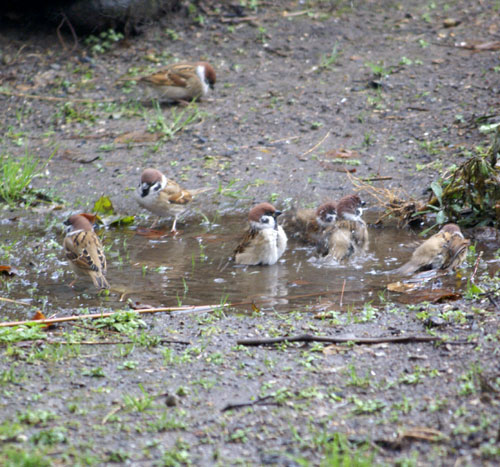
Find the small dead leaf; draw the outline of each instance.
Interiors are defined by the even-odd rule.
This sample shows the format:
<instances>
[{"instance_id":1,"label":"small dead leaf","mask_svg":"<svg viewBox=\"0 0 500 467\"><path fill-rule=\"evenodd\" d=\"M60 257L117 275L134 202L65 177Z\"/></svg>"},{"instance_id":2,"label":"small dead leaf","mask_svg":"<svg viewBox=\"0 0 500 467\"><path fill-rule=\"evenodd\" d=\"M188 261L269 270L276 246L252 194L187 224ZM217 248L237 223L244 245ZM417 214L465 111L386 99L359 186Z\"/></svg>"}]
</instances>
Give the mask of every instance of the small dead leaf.
<instances>
[{"instance_id":1,"label":"small dead leaf","mask_svg":"<svg viewBox=\"0 0 500 467\"><path fill-rule=\"evenodd\" d=\"M165 229L160 230L141 227L137 228L136 233L138 235L144 236L148 238L160 238L166 236L170 234L170 232Z\"/></svg>"},{"instance_id":2,"label":"small dead leaf","mask_svg":"<svg viewBox=\"0 0 500 467\"><path fill-rule=\"evenodd\" d=\"M34 315L32 319L35 321L44 320L48 318L39 310L37 310ZM52 324L43 324L42 327L47 329L48 328L54 327L54 325Z\"/></svg>"},{"instance_id":3,"label":"small dead leaf","mask_svg":"<svg viewBox=\"0 0 500 467\"><path fill-rule=\"evenodd\" d=\"M412 284L404 283L400 281L392 283L391 283L387 285L387 290L394 292L402 293L406 293L410 290L414 289L416 286L416 284Z\"/></svg>"},{"instance_id":4,"label":"small dead leaf","mask_svg":"<svg viewBox=\"0 0 500 467\"><path fill-rule=\"evenodd\" d=\"M260 308L259 308L254 304L256 303L252 303L251 306L253 312L255 313L259 313L261 312Z\"/></svg>"},{"instance_id":5,"label":"small dead leaf","mask_svg":"<svg viewBox=\"0 0 500 467\"><path fill-rule=\"evenodd\" d=\"M122 134L115 138L114 141L115 144L138 143L142 143L155 142L161 139L163 135L159 132L154 132L154 133L142 130L137 130Z\"/></svg>"},{"instance_id":6,"label":"small dead leaf","mask_svg":"<svg viewBox=\"0 0 500 467\"><path fill-rule=\"evenodd\" d=\"M89 164L99 159L100 157L99 155L90 157L90 158L81 157L82 155L81 153L69 150L64 150L61 157L64 159L69 160L73 162L77 162L83 164Z\"/></svg>"},{"instance_id":7,"label":"small dead leaf","mask_svg":"<svg viewBox=\"0 0 500 467\"><path fill-rule=\"evenodd\" d=\"M339 353L344 353L348 351L350 349L346 346L333 345L329 345L325 347L324 347L322 351L323 355L335 355Z\"/></svg>"},{"instance_id":8,"label":"small dead leaf","mask_svg":"<svg viewBox=\"0 0 500 467\"><path fill-rule=\"evenodd\" d=\"M427 302L436 303L441 302L445 300L457 300L461 298L462 294L455 292L451 290L441 289L436 289L432 290L423 290L417 291L398 297L398 302L405 304L417 304L425 301Z\"/></svg>"},{"instance_id":9,"label":"small dead leaf","mask_svg":"<svg viewBox=\"0 0 500 467\"><path fill-rule=\"evenodd\" d=\"M458 26L460 23L461 25L461 21L454 18L445 18L443 22L443 26L446 28L450 28Z\"/></svg>"},{"instance_id":10,"label":"small dead leaf","mask_svg":"<svg viewBox=\"0 0 500 467\"><path fill-rule=\"evenodd\" d=\"M469 42L471 43L464 42L457 44L457 47L474 50L479 51L493 51L500 50L500 41L488 41L490 42L477 43Z\"/></svg>"},{"instance_id":11,"label":"small dead leaf","mask_svg":"<svg viewBox=\"0 0 500 467\"><path fill-rule=\"evenodd\" d=\"M11 277L17 275L17 271L14 269L9 265L0 265L0 273L2 276L6 276Z\"/></svg>"},{"instance_id":12,"label":"small dead leaf","mask_svg":"<svg viewBox=\"0 0 500 467\"><path fill-rule=\"evenodd\" d=\"M445 434L439 431L432 428L422 427L414 427L407 430L402 433L399 437L401 439L412 439L428 441L432 442L436 442L448 438Z\"/></svg>"},{"instance_id":13,"label":"small dead leaf","mask_svg":"<svg viewBox=\"0 0 500 467\"><path fill-rule=\"evenodd\" d=\"M360 158L360 154L356 151L342 148L338 149L334 149L329 151L324 154L325 157L337 159L338 158L348 159L351 158Z\"/></svg>"}]
</instances>

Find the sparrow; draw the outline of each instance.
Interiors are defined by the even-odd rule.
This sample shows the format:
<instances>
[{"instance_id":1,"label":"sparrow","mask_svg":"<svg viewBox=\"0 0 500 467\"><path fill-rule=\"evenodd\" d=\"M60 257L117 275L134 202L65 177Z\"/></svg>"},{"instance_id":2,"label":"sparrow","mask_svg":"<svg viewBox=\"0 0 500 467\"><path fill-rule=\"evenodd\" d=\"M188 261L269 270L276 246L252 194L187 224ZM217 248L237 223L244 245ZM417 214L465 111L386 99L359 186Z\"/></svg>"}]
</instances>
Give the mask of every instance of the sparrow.
<instances>
[{"instance_id":1,"label":"sparrow","mask_svg":"<svg viewBox=\"0 0 500 467\"><path fill-rule=\"evenodd\" d=\"M63 243L66 257L69 261L72 268L77 276L88 277L92 280L96 288L101 289L109 289L109 284L105 277L107 267L102 245L98 237L94 231L91 221L95 220L95 216L88 214L78 214L70 216L64 223L67 227L67 232ZM70 285L74 284L75 280Z\"/></svg>"},{"instance_id":2,"label":"sparrow","mask_svg":"<svg viewBox=\"0 0 500 467\"><path fill-rule=\"evenodd\" d=\"M282 227L277 224L277 217L282 213L269 203L260 203L251 209L248 216L249 226L234 253L234 259L237 264L252 265L271 265L275 264L285 251L287 243L287 237Z\"/></svg>"},{"instance_id":3,"label":"sparrow","mask_svg":"<svg viewBox=\"0 0 500 467\"><path fill-rule=\"evenodd\" d=\"M336 205L333 201L329 201L322 204L316 209L299 209L288 214L280 225L284 226L287 231L291 231L293 237L306 244L316 244L320 238L325 229L332 226L335 222L337 218Z\"/></svg>"},{"instance_id":4,"label":"sparrow","mask_svg":"<svg viewBox=\"0 0 500 467\"><path fill-rule=\"evenodd\" d=\"M406 275L429 270L451 271L457 269L465 259L470 241L465 239L458 225L454 224L447 224L438 232L425 241L414 251L410 260L399 268L391 272L399 274Z\"/></svg>"},{"instance_id":5,"label":"sparrow","mask_svg":"<svg viewBox=\"0 0 500 467\"><path fill-rule=\"evenodd\" d=\"M147 168L142 173L140 183L135 193L136 201L143 207L159 217L165 217L174 216L174 221L170 232L176 232L176 224L179 216L187 210L187 205L192 201L195 196L212 188L202 188L190 190L183 189L180 185L166 176L158 170L151 168ZM159 219L156 219L151 228L155 226Z\"/></svg>"},{"instance_id":6,"label":"sparrow","mask_svg":"<svg viewBox=\"0 0 500 467\"><path fill-rule=\"evenodd\" d=\"M160 99L179 101L188 101L205 96L214 87L216 80L216 74L212 66L207 62L183 62L169 65L162 69L152 74L140 78L138 83L152 90L156 97Z\"/></svg>"},{"instance_id":7,"label":"sparrow","mask_svg":"<svg viewBox=\"0 0 500 467\"><path fill-rule=\"evenodd\" d=\"M368 247L368 231L365 223L361 216L366 203L360 199L359 195L354 194L347 195L340 199L337 204L337 218L336 222L325 230L321 238L316 245L316 249L318 254L337 261L345 261L355 254L363 253Z\"/></svg>"}]
</instances>

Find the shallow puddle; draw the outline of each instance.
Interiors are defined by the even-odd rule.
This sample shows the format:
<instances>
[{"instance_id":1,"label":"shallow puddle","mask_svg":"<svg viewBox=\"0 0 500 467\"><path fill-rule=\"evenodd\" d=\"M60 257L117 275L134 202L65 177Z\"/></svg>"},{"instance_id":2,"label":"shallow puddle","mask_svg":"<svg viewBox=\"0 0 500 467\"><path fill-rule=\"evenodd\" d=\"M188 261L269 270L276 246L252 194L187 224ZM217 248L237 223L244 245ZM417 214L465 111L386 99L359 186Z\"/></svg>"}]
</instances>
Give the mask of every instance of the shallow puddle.
<instances>
[{"instance_id":1,"label":"shallow puddle","mask_svg":"<svg viewBox=\"0 0 500 467\"><path fill-rule=\"evenodd\" d=\"M45 310L46 315L53 313L62 314L77 307L124 307L128 299L138 304L156 306L199 305L247 302L241 309L251 310L252 300L262 311L273 308L284 312L306 307L316 310L339 308L341 297L344 307L369 302L380 303L380 294L390 297L385 285L400 279L389 272L402 264L410 257L414 244L419 241L419 237L407 231L394 228L370 228L370 246L368 254L345 265L326 264L316 259L313 249L291 240L285 253L277 265L264 267L241 267L227 261L237 243L245 225L244 216L223 218L213 225L195 225L194 220L178 226L183 229L176 237L168 236L154 238L137 234L135 227L104 231L103 236L108 262L108 277L112 290L109 296L98 296L91 284L79 281L73 289L67 286L73 279L60 245L64 236L56 223L46 230L30 229L27 224L7 223L0 224L1 256L0 264L10 264L17 269L18 276L3 279L3 297L25 301ZM433 286L456 290L464 289L471 269L460 279L455 273L434 281ZM30 307L15 306L10 303L0 302L3 318L25 319L31 311ZM491 259L492 254L485 251L484 260ZM398 294L393 293L390 300L397 300ZM166 222L162 225L166 228L171 225Z\"/></svg>"}]
</instances>

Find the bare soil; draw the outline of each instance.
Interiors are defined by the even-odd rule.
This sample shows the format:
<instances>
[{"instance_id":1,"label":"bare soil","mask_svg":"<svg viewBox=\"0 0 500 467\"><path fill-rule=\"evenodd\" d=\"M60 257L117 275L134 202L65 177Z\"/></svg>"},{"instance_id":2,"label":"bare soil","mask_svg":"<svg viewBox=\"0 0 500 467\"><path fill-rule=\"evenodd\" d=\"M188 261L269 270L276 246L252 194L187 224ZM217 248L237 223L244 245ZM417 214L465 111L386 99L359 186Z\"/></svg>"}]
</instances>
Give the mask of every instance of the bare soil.
<instances>
[{"instance_id":1,"label":"bare soil","mask_svg":"<svg viewBox=\"0 0 500 467\"><path fill-rule=\"evenodd\" d=\"M61 258L59 225L71 212L90 211L101 194L109 196L120 215L136 215L138 225L150 222L131 196L143 167L157 167L188 187L213 186L184 224L186 232L198 225L201 212L215 222L228 214L241 216L243 227L246 210L256 201L271 201L280 207L311 206L354 190L350 176L374 180L376 186L401 190L417 198L426 196L429 185L445 168L463 161L490 141L479 131L480 125L497 121L500 95L500 53L493 43L500 40L500 6L497 1L292 1L256 2L257 10L208 1L143 27L142 34L114 42L109 36L93 42L103 51L52 30L28 30L7 24L0 33L0 82L2 154L20 158L27 150L49 163L33 186L62 201L62 209L46 212L41 208L3 210L4 222L19 233L40 238L27 244L33 254ZM498 362L498 302L494 295L471 293L465 300L402 306L384 295L375 306L348 306L313 298L310 303L201 314L143 316L144 328L66 325L44 331L46 339L9 344L0 332L0 462L4 465L306 465L339 465L343 454L372 465L497 465L500 454L500 372ZM212 62L218 74L215 92L196 105L158 107L144 99L131 79L172 61L202 59ZM287 344L251 348L235 344L239 338L307 334L356 337L439 334L449 342L363 345ZM2 255L22 271L18 277L3 279L2 297L19 298L30 291L34 308L42 308L47 298L37 294L37 273L46 282L64 280L25 260L25 242L2 235ZM83 304L91 295L95 311L124 308L124 304L89 290L76 292L64 308L48 307L46 315L84 313ZM484 290L498 290L498 261L492 253L499 245L491 242L488 262L478 268ZM9 319L27 312L22 306L1 302L0 307ZM228 403L256 401L260 403L224 411ZM157 341L154 336L189 341L189 345ZM374 200L367 199L373 213L379 212ZM193 122L173 126L190 115ZM130 229L118 232L124 238L134 233ZM122 258L108 254L112 265Z\"/></svg>"}]
</instances>

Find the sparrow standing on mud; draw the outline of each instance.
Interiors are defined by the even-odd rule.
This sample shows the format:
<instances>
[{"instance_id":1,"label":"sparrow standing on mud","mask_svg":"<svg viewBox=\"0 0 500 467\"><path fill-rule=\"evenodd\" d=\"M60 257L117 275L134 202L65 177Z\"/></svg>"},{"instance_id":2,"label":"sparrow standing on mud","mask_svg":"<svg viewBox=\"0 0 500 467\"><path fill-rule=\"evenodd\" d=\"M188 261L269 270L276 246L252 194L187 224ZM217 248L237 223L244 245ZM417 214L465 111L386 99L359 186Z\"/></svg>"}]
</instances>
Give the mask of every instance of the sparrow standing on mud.
<instances>
[{"instance_id":1,"label":"sparrow standing on mud","mask_svg":"<svg viewBox=\"0 0 500 467\"><path fill-rule=\"evenodd\" d=\"M158 170L149 168L143 171L140 183L135 193L136 200L140 205L159 217L165 217L174 216L174 220L171 231L175 233L177 219L181 214L187 210L187 206L192 200L194 196L203 192L210 190L210 188L203 188L191 190L187 190L182 188L174 181L168 178ZM159 219L156 219L151 228L155 226Z\"/></svg>"},{"instance_id":2,"label":"sparrow standing on mud","mask_svg":"<svg viewBox=\"0 0 500 467\"><path fill-rule=\"evenodd\" d=\"M458 225L454 224L446 224L440 231L425 241L414 251L410 260L402 266L391 272L399 274L407 275L428 270L436 270L447 271L454 270L459 267L465 259L470 241L465 239Z\"/></svg>"},{"instance_id":3,"label":"sparrow standing on mud","mask_svg":"<svg viewBox=\"0 0 500 467\"><path fill-rule=\"evenodd\" d=\"M67 225L67 233L63 243L65 251L66 257L77 276L84 277L90 277L97 289L109 289L109 284L105 277L107 265L102 245L98 237L95 233L90 220L96 217L89 214L78 214L70 217L64 224ZM75 280L70 285L74 284Z\"/></svg>"},{"instance_id":4,"label":"sparrow standing on mud","mask_svg":"<svg viewBox=\"0 0 500 467\"><path fill-rule=\"evenodd\" d=\"M216 74L212 66L207 62L182 62L170 65L150 75L140 78L138 82L153 91L155 97L161 100L184 101L188 101L205 96L214 87L216 80Z\"/></svg>"},{"instance_id":5,"label":"sparrow standing on mud","mask_svg":"<svg viewBox=\"0 0 500 467\"><path fill-rule=\"evenodd\" d=\"M320 240L321 236L325 229L334 225L337 218L336 204L331 200L320 205L316 210L312 209L300 209L284 215L285 218L281 224L294 237L304 243L311 244L315 244Z\"/></svg>"},{"instance_id":6,"label":"sparrow standing on mud","mask_svg":"<svg viewBox=\"0 0 500 467\"><path fill-rule=\"evenodd\" d=\"M352 255L365 252L368 247L368 231L365 223L362 217L364 203L357 194L344 196L337 204L337 219L333 226L326 229L321 240L317 244L317 250L318 254L337 261L344 261L350 258Z\"/></svg>"},{"instance_id":7,"label":"sparrow standing on mud","mask_svg":"<svg viewBox=\"0 0 500 467\"><path fill-rule=\"evenodd\" d=\"M282 213L269 203L261 203L251 209L248 216L249 226L245 234L240 243L234 252L234 259L237 264L250 265L271 265L275 264L285 251L287 243L287 237L281 226L277 225L277 217Z\"/></svg>"}]
</instances>

